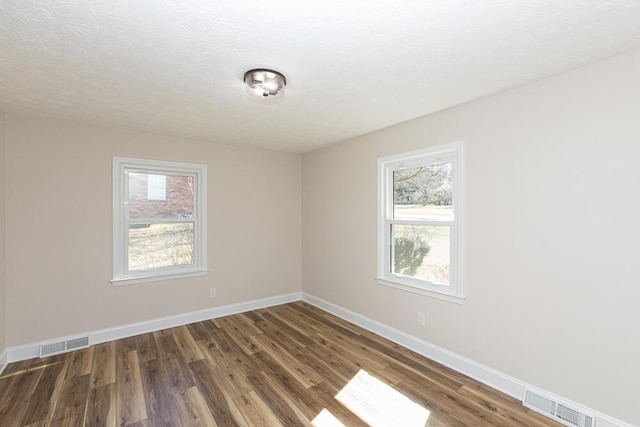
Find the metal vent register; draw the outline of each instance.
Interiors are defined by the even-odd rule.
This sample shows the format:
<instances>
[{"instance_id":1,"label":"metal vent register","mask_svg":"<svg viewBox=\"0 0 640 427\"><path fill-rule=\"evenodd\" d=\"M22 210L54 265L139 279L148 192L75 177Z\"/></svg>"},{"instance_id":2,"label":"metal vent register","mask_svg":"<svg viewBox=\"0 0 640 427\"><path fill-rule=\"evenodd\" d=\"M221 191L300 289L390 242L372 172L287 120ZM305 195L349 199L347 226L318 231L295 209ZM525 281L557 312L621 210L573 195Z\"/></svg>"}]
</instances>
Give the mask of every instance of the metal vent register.
<instances>
[{"instance_id":1,"label":"metal vent register","mask_svg":"<svg viewBox=\"0 0 640 427\"><path fill-rule=\"evenodd\" d=\"M40 357L44 357L62 353L78 349L83 348L89 347L89 337L87 336L65 341L50 344L42 345L40 348Z\"/></svg>"},{"instance_id":2,"label":"metal vent register","mask_svg":"<svg viewBox=\"0 0 640 427\"><path fill-rule=\"evenodd\" d=\"M567 426L574 427L594 427L595 423L595 414L591 413L576 405L567 402L563 402L559 399L541 392L527 388L524 395L523 404L524 406L555 420Z\"/></svg>"}]
</instances>

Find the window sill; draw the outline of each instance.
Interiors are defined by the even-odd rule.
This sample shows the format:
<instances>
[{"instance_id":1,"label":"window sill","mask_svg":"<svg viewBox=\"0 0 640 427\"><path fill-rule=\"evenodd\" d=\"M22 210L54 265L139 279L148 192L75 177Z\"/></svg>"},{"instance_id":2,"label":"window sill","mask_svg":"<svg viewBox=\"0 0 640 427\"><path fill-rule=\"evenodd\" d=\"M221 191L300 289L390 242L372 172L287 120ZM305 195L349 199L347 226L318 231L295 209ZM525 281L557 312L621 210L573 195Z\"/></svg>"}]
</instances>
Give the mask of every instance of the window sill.
<instances>
[{"instance_id":1,"label":"window sill","mask_svg":"<svg viewBox=\"0 0 640 427\"><path fill-rule=\"evenodd\" d=\"M454 295L414 286L389 280L385 278L378 277L374 280L380 285L394 288L413 293L431 297L442 300L462 305L465 301L466 297L463 295Z\"/></svg>"},{"instance_id":2,"label":"window sill","mask_svg":"<svg viewBox=\"0 0 640 427\"><path fill-rule=\"evenodd\" d=\"M158 275L149 275L112 279L111 282L113 286L119 286L143 283L167 280L179 279L193 277L208 275L209 270L206 269L202 270L193 270L186 272L173 273Z\"/></svg>"}]
</instances>

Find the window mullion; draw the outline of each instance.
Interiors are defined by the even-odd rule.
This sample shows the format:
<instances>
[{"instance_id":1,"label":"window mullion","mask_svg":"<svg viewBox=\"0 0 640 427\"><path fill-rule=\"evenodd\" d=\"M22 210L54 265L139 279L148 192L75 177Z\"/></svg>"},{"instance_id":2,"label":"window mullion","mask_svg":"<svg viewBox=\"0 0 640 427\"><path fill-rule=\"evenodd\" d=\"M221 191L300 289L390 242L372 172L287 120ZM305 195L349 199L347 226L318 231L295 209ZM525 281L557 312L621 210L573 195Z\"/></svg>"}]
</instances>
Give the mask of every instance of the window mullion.
<instances>
[{"instance_id":1,"label":"window mullion","mask_svg":"<svg viewBox=\"0 0 640 427\"><path fill-rule=\"evenodd\" d=\"M453 227L455 223L455 220L440 220L414 219L408 220L410 219L391 219L387 221L391 224L406 225L421 225L442 226L446 226Z\"/></svg>"},{"instance_id":2,"label":"window mullion","mask_svg":"<svg viewBox=\"0 0 640 427\"><path fill-rule=\"evenodd\" d=\"M184 223L189 222L194 223L198 222L196 218L137 218L133 219L128 219L128 224L153 224L174 223Z\"/></svg>"}]
</instances>

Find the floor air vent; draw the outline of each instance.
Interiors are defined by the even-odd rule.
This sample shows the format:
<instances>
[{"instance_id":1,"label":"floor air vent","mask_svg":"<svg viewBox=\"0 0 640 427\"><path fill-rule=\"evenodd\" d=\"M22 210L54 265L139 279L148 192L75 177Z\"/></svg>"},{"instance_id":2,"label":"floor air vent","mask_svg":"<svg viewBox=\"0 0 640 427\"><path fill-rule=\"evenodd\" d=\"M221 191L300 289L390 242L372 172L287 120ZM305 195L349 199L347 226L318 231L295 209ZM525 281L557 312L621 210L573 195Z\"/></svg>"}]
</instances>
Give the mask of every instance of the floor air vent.
<instances>
[{"instance_id":1,"label":"floor air vent","mask_svg":"<svg viewBox=\"0 0 640 427\"><path fill-rule=\"evenodd\" d=\"M74 339L40 346L40 357L44 357L58 354L82 348L85 348L89 346L89 337L83 337Z\"/></svg>"},{"instance_id":2,"label":"floor air vent","mask_svg":"<svg viewBox=\"0 0 640 427\"><path fill-rule=\"evenodd\" d=\"M524 406L549 417L567 426L574 427L595 427L595 415L584 409L574 404L570 404L554 397L539 391L526 388L523 401Z\"/></svg>"}]
</instances>

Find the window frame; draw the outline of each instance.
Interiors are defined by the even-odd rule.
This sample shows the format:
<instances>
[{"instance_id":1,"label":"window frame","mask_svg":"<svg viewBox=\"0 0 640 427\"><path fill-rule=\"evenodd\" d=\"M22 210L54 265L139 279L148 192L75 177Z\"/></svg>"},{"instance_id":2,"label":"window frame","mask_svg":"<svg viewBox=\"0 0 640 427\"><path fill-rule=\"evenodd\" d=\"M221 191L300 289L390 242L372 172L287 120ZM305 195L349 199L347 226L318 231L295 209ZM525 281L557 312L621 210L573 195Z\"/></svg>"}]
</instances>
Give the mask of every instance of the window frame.
<instances>
[{"instance_id":1,"label":"window frame","mask_svg":"<svg viewBox=\"0 0 640 427\"><path fill-rule=\"evenodd\" d=\"M463 142L456 142L378 158L378 204L377 275L376 280L378 284L458 303L463 303L465 299L463 290L462 269L462 229L463 197ZM451 158L452 166L453 220L426 220L420 219L402 220L393 218L394 198L393 185L393 172L396 170L429 165L442 157ZM392 224L429 225L448 225L450 230L450 285L438 285L422 279L394 274L392 270L391 250Z\"/></svg>"},{"instance_id":2,"label":"window frame","mask_svg":"<svg viewBox=\"0 0 640 427\"><path fill-rule=\"evenodd\" d=\"M111 283L115 286L206 275L208 271L207 266L207 225L206 212L207 200L206 196L207 174L207 166L203 164L186 163L143 159L113 156L113 275ZM184 265L132 271L128 271L128 240L129 220L127 216L127 185L126 172L129 170L150 174L190 175L194 177L194 187L193 216L186 221L169 218L153 219L151 223L194 222L194 263L190 265Z\"/></svg>"}]
</instances>

